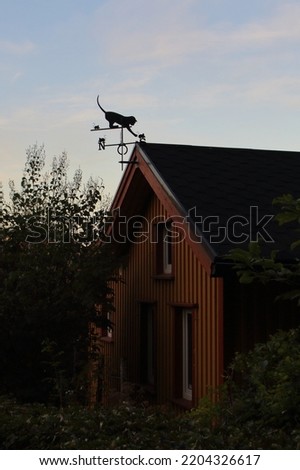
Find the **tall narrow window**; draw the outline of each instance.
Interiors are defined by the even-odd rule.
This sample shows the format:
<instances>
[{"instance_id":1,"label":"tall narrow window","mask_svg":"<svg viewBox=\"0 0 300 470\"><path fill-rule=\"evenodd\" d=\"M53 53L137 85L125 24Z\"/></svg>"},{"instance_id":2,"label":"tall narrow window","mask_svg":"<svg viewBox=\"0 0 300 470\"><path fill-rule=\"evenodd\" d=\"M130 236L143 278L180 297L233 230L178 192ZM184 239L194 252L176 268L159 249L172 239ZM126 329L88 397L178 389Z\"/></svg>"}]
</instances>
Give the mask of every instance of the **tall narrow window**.
<instances>
[{"instance_id":1,"label":"tall narrow window","mask_svg":"<svg viewBox=\"0 0 300 470\"><path fill-rule=\"evenodd\" d=\"M172 262L173 264L172 255L172 238L171 223L162 222L157 225L157 258L156 263L157 269L157 274L172 274Z\"/></svg>"},{"instance_id":2,"label":"tall narrow window","mask_svg":"<svg viewBox=\"0 0 300 470\"><path fill-rule=\"evenodd\" d=\"M183 359L182 364L182 395L184 399L191 400L192 398L192 314L191 310L184 309L182 316L182 355Z\"/></svg>"},{"instance_id":3,"label":"tall narrow window","mask_svg":"<svg viewBox=\"0 0 300 470\"><path fill-rule=\"evenodd\" d=\"M174 400L186 400L192 403L193 393L193 333L192 323L193 312L192 308L176 307L175 312L175 320L174 325L175 329L174 344Z\"/></svg>"},{"instance_id":4,"label":"tall narrow window","mask_svg":"<svg viewBox=\"0 0 300 470\"><path fill-rule=\"evenodd\" d=\"M155 369L155 359L154 336L154 320L153 305L148 303L141 303L141 319L140 317L141 332L140 339L141 337L141 382L152 386L154 385Z\"/></svg>"},{"instance_id":5,"label":"tall narrow window","mask_svg":"<svg viewBox=\"0 0 300 470\"><path fill-rule=\"evenodd\" d=\"M172 272L172 240L170 230L167 225L164 229L163 234L163 256L164 258L163 263L164 273L169 274Z\"/></svg>"}]
</instances>

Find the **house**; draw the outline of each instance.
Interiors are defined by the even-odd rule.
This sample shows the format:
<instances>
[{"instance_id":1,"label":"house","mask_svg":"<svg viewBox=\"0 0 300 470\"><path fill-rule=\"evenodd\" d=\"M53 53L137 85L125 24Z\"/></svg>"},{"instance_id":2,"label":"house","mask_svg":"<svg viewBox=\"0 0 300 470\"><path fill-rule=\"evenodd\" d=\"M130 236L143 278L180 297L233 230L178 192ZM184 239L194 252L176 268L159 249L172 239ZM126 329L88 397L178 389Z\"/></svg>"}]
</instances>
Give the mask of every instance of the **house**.
<instances>
[{"instance_id":1,"label":"house","mask_svg":"<svg viewBox=\"0 0 300 470\"><path fill-rule=\"evenodd\" d=\"M236 351L245 351L277 329L291 326L297 319L294 311L286 312L287 307L273 302L274 293L267 287L244 287L239 284L230 266L222 257L233 247L247 247L250 241L262 240L265 248L279 249L283 257L287 255L289 233L280 229L274 221L273 198L287 192L299 197L300 153L295 152L141 143L135 146L112 204L113 222L110 228L109 240L114 242L120 257L120 282L115 284L115 311L111 318L115 325L114 330L101 338L105 362L102 401L109 403L128 383L141 385L156 403L171 403L184 408L195 406L199 400L221 384L226 370Z\"/></svg>"}]
</instances>

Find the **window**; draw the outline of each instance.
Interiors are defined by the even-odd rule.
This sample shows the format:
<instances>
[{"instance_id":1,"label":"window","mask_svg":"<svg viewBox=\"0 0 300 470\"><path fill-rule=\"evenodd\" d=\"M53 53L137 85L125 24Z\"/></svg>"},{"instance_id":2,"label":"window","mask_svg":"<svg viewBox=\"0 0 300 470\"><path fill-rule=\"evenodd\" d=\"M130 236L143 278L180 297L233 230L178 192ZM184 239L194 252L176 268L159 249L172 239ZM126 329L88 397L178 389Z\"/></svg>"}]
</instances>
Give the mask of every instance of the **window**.
<instances>
[{"instance_id":1,"label":"window","mask_svg":"<svg viewBox=\"0 0 300 470\"><path fill-rule=\"evenodd\" d=\"M177 307L175 311L175 368L174 372L175 386L175 394L174 398L177 400L183 400L192 401L193 393L192 394L193 380L193 357L192 350L193 339L192 318L193 314L191 308Z\"/></svg>"},{"instance_id":2,"label":"window","mask_svg":"<svg viewBox=\"0 0 300 470\"><path fill-rule=\"evenodd\" d=\"M112 327L108 326L106 330L106 334L107 338L112 339ZM110 323L111 321L111 314L109 311L107 314L107 319Z\"/></svg>"},{"instance_id":3,"label":"window","mask_svg":"<svg viewBox=\"0 0 300 470\"><path fill-rule=\"evenodd\" d=\"M163 235L163 272L166 274L170 274L172 271L172 243L171 236L169 232L167 227L165 227Z\"/></svg>"},{"instance_id":4,"label":"window","mask_svg":"<svg viewBox=\"0 0 300 470\"><path fill-rule=\"evenodd\" d=\"M172 236L171 223L162 222L156 225L157 235L156 268L157 274L168 275L172 274L173 266L173 255Z\"/></svg>"},{"instance_id":5,"label":"window","mask_svg":"<svg viewBox=\"0 0 300 470\"><path fill-rule=\"evenodd\" d=\"M140 331L141 344L140 348L141 354L140 353L141 361L141 382L150 386L154 386L155 376L155 355L154 338L155 334L154 329L154 319L153 304L147 303L141 303Z\"/></svg>"},{"instance_id":6,"label":"window","mask_svg":"<svg viewBox=\"0 0 300 470\"><path fill-rule=\"evenodd\" d=\"M98 314L95 319L95 324L97 327L98 332L99 336L101 339L112 340L112 327L113 323L111 317L111 313L106 311L105 315L102 311L101 306L98 306L97 311Z\"/></svg>"},{"instance_id":7,"label":"window","mask_svg":"<svg viewBox=\"0 0 300 470\"><path fill-rule=\"evenodd\" d=\"M183 357L182 366L182 395L184 399L191 400L192 398L192 314L191 310L184 309L182 313L182 353Z\"/></svg>"}]
</instances>

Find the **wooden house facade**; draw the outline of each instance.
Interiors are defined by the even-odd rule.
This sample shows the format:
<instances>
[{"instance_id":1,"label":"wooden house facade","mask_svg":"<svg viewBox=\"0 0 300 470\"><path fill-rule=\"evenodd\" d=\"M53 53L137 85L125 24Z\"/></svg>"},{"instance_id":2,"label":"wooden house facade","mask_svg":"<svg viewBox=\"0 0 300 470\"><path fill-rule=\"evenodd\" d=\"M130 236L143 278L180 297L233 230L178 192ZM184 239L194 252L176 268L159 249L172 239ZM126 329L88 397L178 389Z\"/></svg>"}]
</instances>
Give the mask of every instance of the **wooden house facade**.
<instances>
[{"instance_id":1,"label":"wooden house facade","mask_svg":"<svg viewBox=\"0 0 300 470\"><path fill-rule=\"evenodd\" d=\"M248 347L281 325L281 319L269 326L274 309L267 300L258 328L250 327L254 314L231 275L227 276L222 256L230 247L239 246L242 233L249 236L242 239L246 243L252 235L246 228L246 212L258 203L253 192L244 205L236 199L239 190L243 191L243 178L251 177L245 161L245 151L232 151L226 165L226 149L213 149L200 147L152 144L136 145L113 202L112 208L113 220L108 234L110 242L114 243L120 258L119 281L115 283L115 311L112 315L113 331L102 336L101 341L104 358L104 372L102 386L102 402L109 404L126 395L129 384L142 390L157 403L170 403L189 409L222 383L226 366L237 349L243 350L243 343ZM230 172L230 166L239 162L241 167L235 179L222 186L221 182ZM223 234L221 229L230 227L224 222L237 215L235 233ZM269 213L266 204L272 201L272 191L269 191L260 218ZM258 155L253 153L256 166ZM274 197L277 193L280 188L274 188ZM264 234L258 219L259 230ZM246 199L241 191L240 199ZM300 156L293 155L297 162Z\"/></svg>"}]
</instances>

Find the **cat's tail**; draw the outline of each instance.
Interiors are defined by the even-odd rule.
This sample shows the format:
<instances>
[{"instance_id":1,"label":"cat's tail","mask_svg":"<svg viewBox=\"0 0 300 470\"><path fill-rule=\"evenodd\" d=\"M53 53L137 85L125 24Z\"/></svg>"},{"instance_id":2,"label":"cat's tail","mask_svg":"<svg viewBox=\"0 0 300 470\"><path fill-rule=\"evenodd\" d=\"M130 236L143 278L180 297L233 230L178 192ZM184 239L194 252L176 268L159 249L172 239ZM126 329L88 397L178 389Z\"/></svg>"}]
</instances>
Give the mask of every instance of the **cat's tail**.
<instances>
[{"instance_id":1,"label":"cat's tail","mask_svg":"<svg viewBox=\"0 0 300 470\"><path fill-rule=\"evenodd\" d=\"M102 108L102 106L100 105L99 98L99 94L97 97L97 103L100 109L105 113L107 112Z\"/></svg>"}]
</instances>

